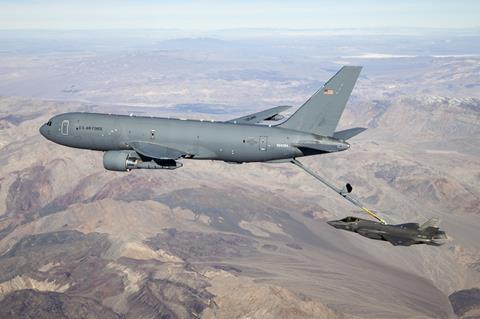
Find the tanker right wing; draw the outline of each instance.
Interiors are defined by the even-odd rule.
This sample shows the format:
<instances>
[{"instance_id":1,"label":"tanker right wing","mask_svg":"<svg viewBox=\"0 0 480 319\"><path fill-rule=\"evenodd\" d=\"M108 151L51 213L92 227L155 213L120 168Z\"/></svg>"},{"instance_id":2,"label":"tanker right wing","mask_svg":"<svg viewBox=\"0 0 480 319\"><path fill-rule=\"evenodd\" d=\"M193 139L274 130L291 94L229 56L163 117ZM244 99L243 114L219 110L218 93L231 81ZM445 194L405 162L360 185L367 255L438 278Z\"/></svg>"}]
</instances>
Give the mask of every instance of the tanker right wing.
<instances>
[{"instance_id":1,"label":"tanker right wing","mask_svg":"<svg viewBox=\"0 0 480 319\"><path fill-rule=\"evenodd\" d=\"M240 124L256 124L262 121L275 120L279 120L283 118L275 119L280 113L292 107L290 106L276 106L278 107L271 108L266 110L251 114L238 118L233 119L225 122L227 123Z\"/></svg>"}]
</instances>

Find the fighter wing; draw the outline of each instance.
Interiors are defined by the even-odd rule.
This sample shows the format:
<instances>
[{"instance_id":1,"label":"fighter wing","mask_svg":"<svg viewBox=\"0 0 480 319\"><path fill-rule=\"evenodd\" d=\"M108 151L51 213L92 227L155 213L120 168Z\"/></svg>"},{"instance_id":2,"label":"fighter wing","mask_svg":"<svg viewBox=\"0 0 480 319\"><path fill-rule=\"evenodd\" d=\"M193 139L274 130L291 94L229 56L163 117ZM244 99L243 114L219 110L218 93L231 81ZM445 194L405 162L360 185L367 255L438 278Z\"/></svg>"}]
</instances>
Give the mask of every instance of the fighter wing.
<instances>
[{"instance_id":1,"label":"fighter wing","mask_svg":"<svg viewBox=\"0 0 480 319\"><path fill-rule=\"evenodd\" d=\"M183 156L189 155L187 152L166 146L155 143L145 142L130 142L129 144L135 151L141 155L151 158L165 160L175 160Z\"/></svg>"},{"instance_id":2,"label":"fighter wing","mask_svg":"<svg viewBox=\"0 0 480 319\"><path fill-rule=\"evenodd\" d=\"M255 124L260 122L266 120L272 119L280 113L290 108L292 106L279 106L272 108L262 111L248 115L238 118L227 121L226 120L227 123L242 124Z\"/></svg>"},{"instance_id":3,"label":"fighter wing","mask_svg":"<svg viewBox=\"0 0 480 319\"><path fill-rule=\"evenodd\" d=\"M386 234L383 234L382 236L385 240L390 242L392 245L397 246L409 246L415 243L415 241L411 239L403 237L394 236Z\"/></svg>"}]
</instances>

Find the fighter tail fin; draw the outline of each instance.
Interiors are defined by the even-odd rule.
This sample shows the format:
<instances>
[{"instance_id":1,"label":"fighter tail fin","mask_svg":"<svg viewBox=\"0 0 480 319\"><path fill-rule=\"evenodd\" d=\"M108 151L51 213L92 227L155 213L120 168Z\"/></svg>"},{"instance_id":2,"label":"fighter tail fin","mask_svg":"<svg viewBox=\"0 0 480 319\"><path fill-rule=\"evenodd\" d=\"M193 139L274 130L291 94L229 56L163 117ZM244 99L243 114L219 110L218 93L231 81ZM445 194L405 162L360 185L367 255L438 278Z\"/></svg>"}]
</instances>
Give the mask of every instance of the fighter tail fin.
<instances>
[{"instance_id":1,"label":"fighter tail fin","mask_svg":"<svg viewBox=\"0 0 480 319\"><path fill-rule=\"evenodd\" d=\"M440 219L437 217L433 217L426 222L422 224L419 228L419 230L424 230L430 227L435 228L439 228Z\"/></svg>"},{"instance_id":2,"label":"fighter tail fin","mask_svg":"<svg viewBox=\"0 0 480 319\"><path fill-rule=\"evenodd\" d=\"M359 66L344 66L319 90L311 97L285 122L278 126L281 127L300 131L312 133L324 136L333 136L334 132L362 68Z\"/></svg>"}]
</instances>

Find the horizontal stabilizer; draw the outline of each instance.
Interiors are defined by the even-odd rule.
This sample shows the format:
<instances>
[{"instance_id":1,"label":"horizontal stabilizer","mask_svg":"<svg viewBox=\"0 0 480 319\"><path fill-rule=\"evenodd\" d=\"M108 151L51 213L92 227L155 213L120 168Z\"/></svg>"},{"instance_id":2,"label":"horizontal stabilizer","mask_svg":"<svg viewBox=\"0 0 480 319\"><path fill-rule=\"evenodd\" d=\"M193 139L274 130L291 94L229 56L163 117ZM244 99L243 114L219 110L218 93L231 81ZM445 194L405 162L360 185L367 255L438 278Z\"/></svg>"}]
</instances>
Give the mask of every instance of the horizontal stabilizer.
<instances>
[{"instance_id":1,"label":"horizontal stabilizer","mask_svg":"<svg viewBox=\"0 0 480 319\"><path fill-rule=\"evenodd\" d=\"M278 107L271 108L266 110L251 114L238 118L227 121L226 120L227 123L240 124L256 124L262 121L272 119L277 115L282 112L292 107L290 106L276 106Z\"/></svg>"},{"instance_id":2,"label":"horizontal stabilizer","mask_svg":"<svg viewBox=\"0 0 480 319\"><path fill-rule=\"evenodd\" d=\"M422 224L419 228L419 230L424 230L430 227L435 228L439 228L440 219L437 217L433 217L426 222Z\"/></svg>"},{"instance_id":3,"label":"horizontal stabilizer","mask_svg":"<svg viewBox=\"0 0 480 319\"><path fill-rule=\"evenodd\" d=\"M347 140L361 133L366 130L366 128L356 127L357 128L352 128L336 132L333 135L334 138L342 140Z\"/></svg>"},{"instance_id":4,"label":"horizontal stabilizer","mask_svg":"<svg viewBox=\"0 0 480 319\"><path fill-rule=\"evenodd\" d=\"M328 144L310 143L297 143L292 145L300 149L309 149L317 151L328 152L335 152L339 151L337 145L332 144Z\"/></svg>"}]
</instances>

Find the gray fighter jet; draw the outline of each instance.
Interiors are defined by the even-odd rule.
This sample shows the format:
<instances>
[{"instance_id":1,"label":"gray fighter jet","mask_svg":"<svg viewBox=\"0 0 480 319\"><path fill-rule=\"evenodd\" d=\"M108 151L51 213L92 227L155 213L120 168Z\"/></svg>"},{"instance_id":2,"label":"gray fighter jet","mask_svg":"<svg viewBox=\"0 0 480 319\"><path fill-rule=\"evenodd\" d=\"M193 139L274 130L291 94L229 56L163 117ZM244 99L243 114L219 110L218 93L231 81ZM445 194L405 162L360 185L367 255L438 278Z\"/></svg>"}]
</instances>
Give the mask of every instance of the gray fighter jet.
<instances>
[{"instance_id":1,"label":"gray fighter jet","mask_svg":"<svg viewBox=\"0 0 480 319\"><path fill-rule=\"evenodd\" d=\"M387 241L396 246L408 246L418 244L424 244L438 246L444 244L447 238L445 232L438 229L439 219L433 218L421 225L417 223L409 223L394 225L386 225L379 222L353 217L347 217L340 220L333 221L329 221L328 224L336 228L354 232L371 239Z\"/></svg>"},{"instance_id":2,"label":"gray fighter jet","mask_svg":"<svg viewBox=\"0 0 480 319\"><path fill-rule=\"evenodd\" d=\"M49 140L62 145L76 148L103 151L103 163L106 170L129 171L133 169L175 169L182 166L180 159L219 160L232 163L289 161L294 158L298 157L342 151L349 148L348 139L362 132L364 128L354 128L335 132L336 127L361 70L359 66L345 66L328 81L290 117L284 122L272 124L271 120L276 120L280 118L278 113L289 107L281 106L239 118L224 122L102 114L92 113L66 113L55 116L40 128L40 133Z\"/></svg>"}]
</instances>

